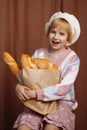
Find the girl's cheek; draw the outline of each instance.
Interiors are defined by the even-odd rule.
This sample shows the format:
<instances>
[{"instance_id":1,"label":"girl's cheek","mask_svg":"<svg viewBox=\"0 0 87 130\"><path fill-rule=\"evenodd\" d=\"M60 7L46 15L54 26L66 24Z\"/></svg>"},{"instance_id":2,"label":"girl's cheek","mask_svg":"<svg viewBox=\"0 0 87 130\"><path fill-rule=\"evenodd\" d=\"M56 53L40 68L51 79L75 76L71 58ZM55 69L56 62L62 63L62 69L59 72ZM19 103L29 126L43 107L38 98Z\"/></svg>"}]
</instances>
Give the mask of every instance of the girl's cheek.
<instances>
[{"instance_id":1,"label":"girl's cheek","mask_svg":"<svg viewBox=\"0 0 87 130\"><path fill-rule=\"evenodd\" d=\"M53 34L49 34L49 38L52 38L53 36Z\"/></svg>"}]
</instances>

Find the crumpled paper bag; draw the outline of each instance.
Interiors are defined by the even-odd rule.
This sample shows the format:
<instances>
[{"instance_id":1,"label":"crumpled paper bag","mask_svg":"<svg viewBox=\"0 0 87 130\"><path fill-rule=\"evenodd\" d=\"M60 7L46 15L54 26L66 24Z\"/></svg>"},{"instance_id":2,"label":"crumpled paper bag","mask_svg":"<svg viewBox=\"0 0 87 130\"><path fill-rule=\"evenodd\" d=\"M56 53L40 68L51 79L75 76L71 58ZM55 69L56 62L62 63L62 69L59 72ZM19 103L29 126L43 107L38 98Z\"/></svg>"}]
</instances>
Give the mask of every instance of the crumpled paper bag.
<instances>
[{"instance_id":1,"label":"crumpled paper bag","mask_svg":"<svg viewBox=\"0 0 87 130\"><path fill-rule=\"evenodd\" d=\"M45 87L57 84L59 82L60 72L59 70L55 70L39 69L21 69L23 70L19 71L16 75L18 79L19 82L24 85L28 87L29 87L29 89L33 90L37 90ZM41 101L38 101L34 99L29 99L31 100L23 102L24 104L24 105L37 112L44 115L50 113L51 113L57 110L57 105L56 101L49 101L45 102Z\"/></svg>"}]
</instances>

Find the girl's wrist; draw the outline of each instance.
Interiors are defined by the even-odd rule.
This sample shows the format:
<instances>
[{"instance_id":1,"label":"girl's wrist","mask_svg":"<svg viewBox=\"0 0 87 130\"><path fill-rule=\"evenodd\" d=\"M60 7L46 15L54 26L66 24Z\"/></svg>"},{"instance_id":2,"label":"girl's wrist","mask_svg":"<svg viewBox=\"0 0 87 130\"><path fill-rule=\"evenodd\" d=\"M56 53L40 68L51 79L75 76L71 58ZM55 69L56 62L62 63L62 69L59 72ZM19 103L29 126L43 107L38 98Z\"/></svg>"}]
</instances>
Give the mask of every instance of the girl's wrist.
<instances>
[{"instance_id":1,"label":"girl's wrist","mask_svg":"<svg viewBox=\"0 0 87 130\"><path fill-rule=\"evenodd\" d=\"M33 90L33 97L35 100L37 96L35 95L37 95L35 90L34 92Z\"/></svg>"},{"instance_id":2,"label":"girl's wrist","mask_svg":"<svg viewBox=\"0 0 87 130\"><path fill-rule=\"evenodd\" d=\"M32 90L27 90L29 91L25 90L25 92L29 98L30 99L36 99L36 91Z\"/></svg>"}]
</instances>

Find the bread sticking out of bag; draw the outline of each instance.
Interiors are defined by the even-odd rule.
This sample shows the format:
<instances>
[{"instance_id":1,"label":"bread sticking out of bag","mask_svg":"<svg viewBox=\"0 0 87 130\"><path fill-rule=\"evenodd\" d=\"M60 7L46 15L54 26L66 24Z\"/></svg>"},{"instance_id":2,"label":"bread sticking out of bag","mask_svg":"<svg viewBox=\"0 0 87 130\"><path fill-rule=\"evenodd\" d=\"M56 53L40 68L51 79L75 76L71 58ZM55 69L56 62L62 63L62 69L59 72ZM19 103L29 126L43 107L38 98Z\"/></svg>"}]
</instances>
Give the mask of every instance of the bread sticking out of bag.
<instances>
[{"instance_id":1,"label":"bread sticking out of bag","mask_svg":"<svg viewBox=\"0 0 87 130\"><path fill-rule=\"evenodd\" d=\"M13 73L15 74L20 71L20 69L15 59L7 52L3 52L3 58L5 62Z\"/></svg>"},{"instance_id":2,"label":"bread sticking out of bag","mask_svg":"<svg viewBox=\"0 0 87 130\"><path fill-rule=\"evenodd\" d=\"M44 58L32 58L28 55L26 54L22 54L21 59L21 63L23 68L27 68L36 69L51 69L58 70L58 66L54 64L50 61Z\"/></svg>"},{"instance_id":3,"label":"bread sticking out of bag","mask_svg":"<svg viewBox=\"0 0 87 130\"><path fill-rule=\"evenodd\" d=\"M33 69L38 69L38 68L34 62L33 60L32 62L32 58L27 54L22 54L20 61L21 59L21 63L23 68L27 68L30 69L28 68Z\"/></svg>"},{"instance_id":4,"label":"bread sticking out of bag","mask_svg":"<svg viewBox=\"0 0 87 130\"><path fill-rule=\"evenodd\" d=\"M20 61L21 61L22 68L31 69L51 69L58 70L59 69L57 65L56 65L50 61L44 58L33 58L31 57L27 54L22 54ZM13 73L15 74L20 71L20 69L15 59L7 52L3 52L3 58L5 62Z\"/></svg>"},{"instance_id":5,"label":"bread sticking out of bag","mask_svg":"<svg viewBox=\"0 0 87 130\"><path fill-rule=\"evenodd\" d=\"M51 69L58 70L58 66L53 63L50 61L44 58L33 58L32 61L35 61L33 62L37 65L38 69Z\"/></svg>"},{"instance_id":6,"label":"bread sticking out of bag","mask_svg":"<svg viewBox=\"0 0 87 130\"><path fill-rule=\"evenodd\" d=\"M22 54L21 59L20 58L21 62L22 68L27 68L25 69L30 68L31 68L30 64L29 64L28 60L32 59L31 58L28 54Z\"/></svg>"}]
</instances>

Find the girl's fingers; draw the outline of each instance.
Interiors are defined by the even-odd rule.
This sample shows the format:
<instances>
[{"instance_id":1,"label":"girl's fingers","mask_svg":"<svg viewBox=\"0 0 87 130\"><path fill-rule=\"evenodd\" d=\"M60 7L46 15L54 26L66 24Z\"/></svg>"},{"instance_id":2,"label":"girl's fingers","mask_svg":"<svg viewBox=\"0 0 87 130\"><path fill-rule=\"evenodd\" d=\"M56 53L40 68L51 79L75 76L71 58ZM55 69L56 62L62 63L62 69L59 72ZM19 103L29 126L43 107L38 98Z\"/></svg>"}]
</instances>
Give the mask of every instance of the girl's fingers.
<instances>
[{"instance_id":1,"label":"girl's fingers","mask_svg":"<svg viewBox=\"0 0 87 130\"><path fill-rule=\"evenodd\" d=\"M17 95L20 100L23 101L29 100L29 97L24 93L18 93Z\"/></svg>"},{"instance_id":2,"label":"girl's fingers","mask_svg":"<svg viewBox=\"0 0 87 130\"><path fill-rule=\"evenodd\" d=\"M25 86L24 87L25 90L29 90L29 88Z\"/></svg>"},{"instance_id":3,"label":"girl's fingers","mask_svg":"<svg viewBox=\"0 0 87 130\"><path fill-rule=\"evenodd\" d=\"M29 99L28 95L24 92L23 94L23 98L26 100L30 100Z\"/></svg>"}]
</instances>

